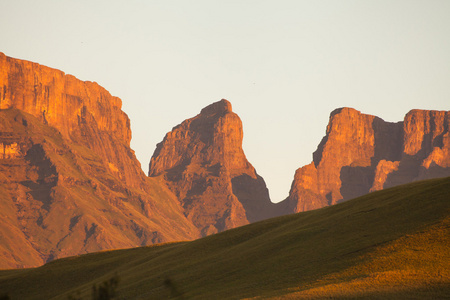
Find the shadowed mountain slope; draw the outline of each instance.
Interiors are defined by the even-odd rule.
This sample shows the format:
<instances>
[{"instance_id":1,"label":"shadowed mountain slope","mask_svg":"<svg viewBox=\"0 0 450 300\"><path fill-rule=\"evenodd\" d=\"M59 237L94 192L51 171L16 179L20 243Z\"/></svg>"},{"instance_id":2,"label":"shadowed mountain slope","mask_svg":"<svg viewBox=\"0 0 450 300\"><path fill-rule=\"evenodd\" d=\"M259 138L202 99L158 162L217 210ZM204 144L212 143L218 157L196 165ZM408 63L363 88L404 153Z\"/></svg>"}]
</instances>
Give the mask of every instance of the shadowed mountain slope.
<instances>
[{"instance_id":1,"label":"shadowed mountain slope","mask_svg":"<svg viewBox=\"0 0 450 300\"><path fill-rule=\"evenodd\" d=\"M256 297L260 298L317 299L331 298L340 299L391 298L414 299L443 299L450 295L450 259L448 252L450 245L450 177L417 182L379 191L336 205L317 210L262 221L190 242L168 244L125 250L105 252L58 260L36 269L0 271L0 290L9 293L12 299L66 299L69 294L76 295L77 291L86 299L91 293L92 285L105 281L116 274L120 277L118 296L128 299L161 299L177 295L182 299L235 299Z\"/></svg>"}]
</instances>

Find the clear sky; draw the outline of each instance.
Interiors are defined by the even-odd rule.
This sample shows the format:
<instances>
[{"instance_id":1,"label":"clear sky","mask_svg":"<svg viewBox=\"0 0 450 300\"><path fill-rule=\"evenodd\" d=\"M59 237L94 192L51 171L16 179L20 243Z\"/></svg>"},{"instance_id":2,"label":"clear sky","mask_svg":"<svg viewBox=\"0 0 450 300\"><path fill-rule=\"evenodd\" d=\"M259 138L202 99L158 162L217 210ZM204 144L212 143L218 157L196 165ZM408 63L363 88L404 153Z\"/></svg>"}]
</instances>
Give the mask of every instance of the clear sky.
<instances>
[{"instance_id":1,"label":"clear sky","mask_svg":"<svg viewBox=\"0 0 450 300\"><path fill-rule=\"evenodd\" d=\"M133 135L131 144L145 172L156 145L172 127L199 113L202 108L223 98L228 99L244 124L244 150L248 159L266 181L273 201L278 202L287 196L296 169L312 161L312 155L324 135L330 112L339 107L348 106L393 122L401 121L406 113L413 108L450 110L450 0L414 0L357 0L353 1L251 0L168 0L86 1L42 0L38 1L0 0L0 51L11 57L29 60L58 69L82 79L97 82L123 101L123 110L130 116Z\"/></svg>"}]
</instances>

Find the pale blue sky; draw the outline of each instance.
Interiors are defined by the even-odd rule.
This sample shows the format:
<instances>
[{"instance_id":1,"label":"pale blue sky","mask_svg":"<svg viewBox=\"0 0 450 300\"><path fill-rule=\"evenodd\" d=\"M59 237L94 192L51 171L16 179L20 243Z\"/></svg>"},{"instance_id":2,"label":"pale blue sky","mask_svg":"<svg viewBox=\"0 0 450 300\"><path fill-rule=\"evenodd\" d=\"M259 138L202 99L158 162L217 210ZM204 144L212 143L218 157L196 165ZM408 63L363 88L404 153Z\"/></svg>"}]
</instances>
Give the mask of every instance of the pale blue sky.
<instances>
[{"instance_id":1,"label":"pale blue sky","mask_svg":"<svg viewBox=\"0 0 450 300\"><path fill-rule=\"evenodd\" d=\"M156 145L173 126L199 113L204 106L224 98L228 99L244 123L244 150L248 159L266 181L273 201L278 202L287 196L296 169L311 162L313 153L324 135L330 112L338 107L349 106L389 121L399 121L412 108L450 110L450 1L394 1L280 0L266 1L240 0L120 1L42 1L0 0L0 51L9 56L33 61L62 70L83 80L95 81L123 100L123 110L130 116L133 134L132 145L145 172Z\"/></svg>"}]
</instances>

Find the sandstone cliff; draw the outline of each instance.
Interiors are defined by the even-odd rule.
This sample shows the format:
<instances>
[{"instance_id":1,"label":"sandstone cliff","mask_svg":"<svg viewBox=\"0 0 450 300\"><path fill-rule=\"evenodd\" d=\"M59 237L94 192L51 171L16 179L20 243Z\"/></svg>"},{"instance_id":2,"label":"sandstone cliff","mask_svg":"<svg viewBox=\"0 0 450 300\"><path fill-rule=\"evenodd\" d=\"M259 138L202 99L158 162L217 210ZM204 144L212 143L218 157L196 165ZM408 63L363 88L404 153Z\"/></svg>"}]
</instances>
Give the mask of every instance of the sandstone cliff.
<instances>
[{"instance_id":1,"label":"sandstone cliff","mask_svg":"<svg viewBox=\"0 0 450 300\"><path fill-rule=\"evenodd\" d=\"M0 194L2 217L0 221L0 268L36 266L56 258L107 249L133 247L155 243L196 238L200 236L198 229L186 218L174 194L161 183L158 178L148 178L142 171L139 163L129 145L131 134L129 120L126 114L122 112L120 99L112 96L96 83L83 82L60 71L26 61L10 58L0 53Z\"/></svg>"},{"instance_id":2,"label":"sandstone cliff","mask_svg":"<svg viewBox=\"0 0 450 300\"><path fill-rule=\"evenodd\" d=\"M66 140L71 140L84 145L98 153L111 164L112 169L117 168L122 179L129 185L136 186L140 183L135 181L139 172L137 167L138 161L128 158L134 154L129 149L131 137L130 122L127 115L121 109L121 99L111 96L109 92L94 82L83 82L70 75L66 75L61 71L43 66L32 62L10 58L0 52L0 109L16 108L35 116L43 123L58 129ZM115 148L125 146L128 153L121 151L117 152Z\"/></svg>"},{"instance_id":3,"label":"sandstone cliff","mask_svg":"<svg viewBox=\"0 0 450 300\"><path fill-rule=\"evenodd\" d=\"M413 110L406 115L403 122L395 123L386 122L377 117L360 113L359 111L349 108L341 108L332 112L325 136L314 153L312 163L297 170L294 177L289 196L280 206L284 206L284 213L305 211L335 204L339 202L351 199L369 192L417 180L438 177L450 176L450 134L449 129L450 111L435 111Z\"/></svg>"},{"instance_id":4,"label":"sandstone cliff","mask_svg":"<svg viewBox=\"0 0 450 300\"><path fill-rule=\"evenodd\" d=\"M201 231L205 235L232 228L270 217L273 206L269 199L268 192L263 179L258 175L253 167L247 160L242 148L243 133L241 120L232 110L231 104L226 100L221 100L202 109L199 115L185 121L172 129L158 145L151 159L149 167L149 177L163 177L169 187L177 196L185 210L185 214Z\"/></svg>"}]
</instances>

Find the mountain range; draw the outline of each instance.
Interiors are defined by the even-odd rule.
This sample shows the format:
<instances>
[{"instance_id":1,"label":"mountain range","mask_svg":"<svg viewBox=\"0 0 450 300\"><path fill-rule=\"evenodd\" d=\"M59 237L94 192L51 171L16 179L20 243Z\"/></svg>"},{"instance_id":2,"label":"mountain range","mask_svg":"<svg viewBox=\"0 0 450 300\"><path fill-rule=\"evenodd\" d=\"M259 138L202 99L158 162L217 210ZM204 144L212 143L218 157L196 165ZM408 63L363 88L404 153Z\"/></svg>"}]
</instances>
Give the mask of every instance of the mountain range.
<instances>
[{"instance_id":1,"label":"mountain range","mask_svg":"<svg viewBox=\"0 0 450 300\"><path fill-rule=\"evenodd\" d=\"M402 122L390 123L350 108L340 108L331 113L325 136L314 153L312 163L296 171L288 198L278 203L272 203L264 181L247 159L242 148L243 131L241 119L233 112L230 102L223 99L202 109L199 114L175 126L157 146L150 160L148 177L143 171L130 146L131 134L129 117L121 110L121 101L96 83L81 81L58 70L27 61L12 58L0 53L0 209L0 269L35 267L59 258L110 249L129 248L173 241L192 240L265 219L330 206L378 190L422 179L450 176L450 111L411 110Z\"/></svg>"}]
</instances>

